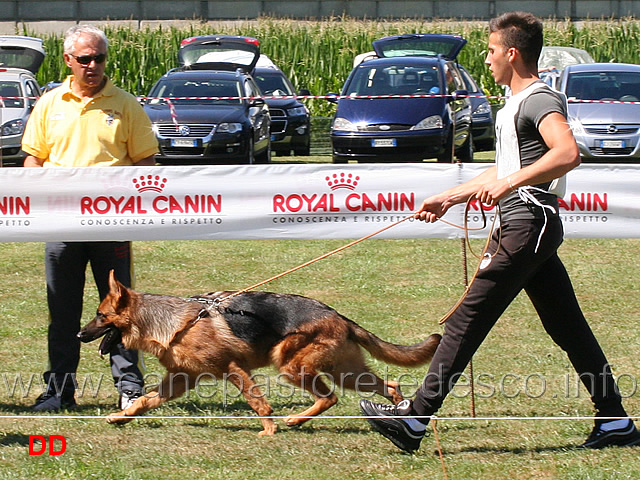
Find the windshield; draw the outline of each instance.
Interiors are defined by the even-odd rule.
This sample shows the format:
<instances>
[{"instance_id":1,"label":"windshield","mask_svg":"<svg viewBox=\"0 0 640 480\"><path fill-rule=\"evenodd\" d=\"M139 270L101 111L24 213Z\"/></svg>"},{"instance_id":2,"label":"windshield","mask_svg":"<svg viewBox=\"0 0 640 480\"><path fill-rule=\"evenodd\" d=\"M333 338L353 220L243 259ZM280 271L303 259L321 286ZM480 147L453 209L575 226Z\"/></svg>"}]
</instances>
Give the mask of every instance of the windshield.
<instances>
[{"instance_id":1,"label":"windshield","mask_svg":"<svg viewBox=\"0 0 640 480\"><path fill-rule=\"evenodd\" d=\"M20 82L8 82L0 82L0 107L5 108L24 108L24 96L21 90Z\"/></svg>"},{"instance_id":2,"label":"windshield","mask_svg":"<svg viewBox=\"0 0 640 480\"><path fill-rule=\"evenodd\" d=\"M155 104L164 103L166 98L171 99L173 104L179 105L192 104L204 105L207 104L237 104L241 101L237 97L242 97L240 82L232 80L205 80L197 81L185 79L183 80L166 80L159 83L150 95L149 104ZM237 98L212 98L210 97L235 97Z\"/></svg>"},{"instance_id":3,"label":"windshield","mask_svg":"<svg viewBox=\"0 0 640 480\"><path fill-rule=\"evenodd\" d=\"M403 65L379 66L364 66L357 68L343 95L351 96L384 95L439 94L442 87L440 83L437 68L433 67L407 67Z\"/></svg>"},{"instance_id":4,"label":"windshield","mask_svg":"<svg viewBox=\"0 0 640 480\"><path fill-rule=\"evenodd\" d=\"M282 75L277 73L257 73L253 75L261 91L264 95L283 96L292 96L296 94Z\"/></svg>"},{"instance_id":5,"label":"windshield","mask_svg":"<svg viewBox=\"0 0 640 480\"><path fill-rule=\"evenodd\" d=\"M538 62L538 67L540 70L553 69L563 70L566 66L585 63L594 63L593 59L586 51L578 49L567 49L548 47L544 47Z\"/></svg>"},{"instance_id":6,"label":"windshield","mask_svg":"<svg viewBox=\"0 0 640 480\"><path fill-rule=\"evenodd\" d=\"M567 86L566 93L569 100L604 100L639 101L640 97L640 74L633 72L586 72L584 73L575 73L570 76Z\"/></svg>"}]
</instances>

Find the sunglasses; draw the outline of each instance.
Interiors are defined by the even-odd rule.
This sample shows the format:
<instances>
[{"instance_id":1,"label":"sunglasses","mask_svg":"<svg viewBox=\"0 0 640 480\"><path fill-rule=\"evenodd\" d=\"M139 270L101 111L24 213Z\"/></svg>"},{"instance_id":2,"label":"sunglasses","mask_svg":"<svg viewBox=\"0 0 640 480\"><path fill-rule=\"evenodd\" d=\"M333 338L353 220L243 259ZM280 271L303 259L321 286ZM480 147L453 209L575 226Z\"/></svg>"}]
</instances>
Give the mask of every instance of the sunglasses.
<instances>
[{"instance_id":1,"label":"sunglasses","mask_svg":"<svg viewBox=\"0 0 640 480\"><path fill-rule=\"evenodd\" d=\"M89 65L93 60L98 64L102 64L105 60L107 55L103 53L92 56L88 55L81 56L71 55L77 62L83 65Z\"/></svg>"}]
</instances>

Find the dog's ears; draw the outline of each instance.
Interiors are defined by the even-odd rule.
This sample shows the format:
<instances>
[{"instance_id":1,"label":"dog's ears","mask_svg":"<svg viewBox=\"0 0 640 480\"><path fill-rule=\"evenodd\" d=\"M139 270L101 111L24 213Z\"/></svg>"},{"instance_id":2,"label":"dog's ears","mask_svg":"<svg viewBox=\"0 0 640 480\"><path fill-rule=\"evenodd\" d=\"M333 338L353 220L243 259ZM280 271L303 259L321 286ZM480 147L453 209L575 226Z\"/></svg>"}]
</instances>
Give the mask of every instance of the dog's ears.
<instances>
[{"instance_id":1,"label":"dog's ears","mask_svg":"<svg viewBox=\"0 0 640 480\"><path fill-rule=\"evenodd\" d=\"M128 304L129 298L129 293L127 288L115 278L115 273L113 269L109 273L109 282L110 294L114 297L116 305L120 307Z\"/></svg>"}]
</instances>

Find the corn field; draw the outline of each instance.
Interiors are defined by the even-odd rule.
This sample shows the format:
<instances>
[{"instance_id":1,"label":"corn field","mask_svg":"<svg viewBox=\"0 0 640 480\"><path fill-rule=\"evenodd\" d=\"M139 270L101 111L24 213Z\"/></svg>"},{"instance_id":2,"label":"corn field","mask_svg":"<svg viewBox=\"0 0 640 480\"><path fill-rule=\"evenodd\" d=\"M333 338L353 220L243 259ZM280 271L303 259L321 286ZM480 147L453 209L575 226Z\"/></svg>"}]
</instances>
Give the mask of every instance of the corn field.
<instances>
[{"instance_id":1,"label":"corn field","mask_svg":"<svg viewBox=\"0 0 640 480\"><path fill-rule=\"evenodd\" d=\"M399 21L363 21L340 17L317 22L285 20L266 18L250 22L234 22L214 28L210 25L196 23L184 28L139 29L131 27L109 26L104 28L110 42L107 73L115 84L138 96L146 95L155 81L169 69L177 66L177 53L181 39L191 36L215 33L252 36L260 40L262 53L267 54L289 77L297 88L308 88L313 95L324 95L330 92L338 92L352 68L353 59L357 54L372 50L371 42L384 36L402 33L452 33L461 35L469 41L459 56L459 62L467 68L488 95L500 95L502 91L495 83L484 63L488 30L486 22L424 21L415 20ZM545 44L572 46L587 50L596 61L639 63L640 21L632 19L572 23L571 21L545 21ZM38 76L40 83L62 80L69 72L62 59L62 34L43 35L47 56ZM306 101L314 117L331 115L332 105L321 99L311 99ZM26 35L39 36L25 30Z\"/></svg>"}]
</instances>

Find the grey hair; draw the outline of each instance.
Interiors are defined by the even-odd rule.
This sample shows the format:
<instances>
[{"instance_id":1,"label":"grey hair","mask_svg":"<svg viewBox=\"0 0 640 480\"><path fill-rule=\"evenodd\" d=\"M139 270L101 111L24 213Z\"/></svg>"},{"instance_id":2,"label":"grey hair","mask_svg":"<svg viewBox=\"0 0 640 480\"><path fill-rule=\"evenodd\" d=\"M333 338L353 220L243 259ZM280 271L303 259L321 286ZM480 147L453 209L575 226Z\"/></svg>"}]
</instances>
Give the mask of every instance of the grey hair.
<instances>
[{"instance_id":1,"label":"grey hair","mask_svg":"<svg viewBox=\"0 0 640 480\"><path fill-rule=\"evenodd\" d=\"M75 45L79 37L83 35L91 36L100 40L104 43L106 49L108 49L108 40L104 32L100 29L92 25L75 25L66 31L64 39L64 53L69 54L73 54L75 50Z\"/></svg>"}]
</instances>

